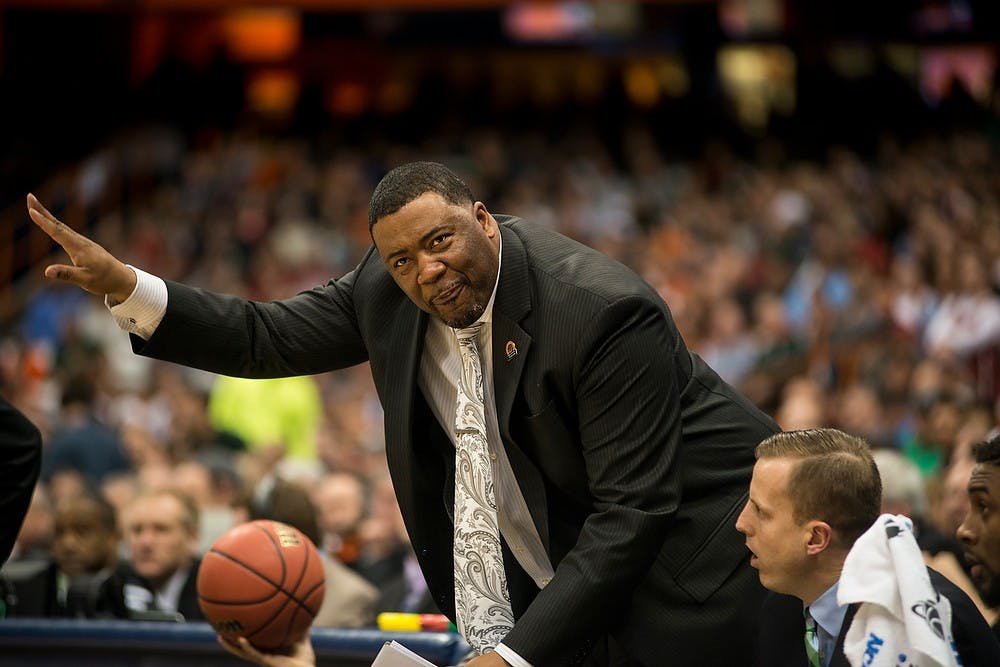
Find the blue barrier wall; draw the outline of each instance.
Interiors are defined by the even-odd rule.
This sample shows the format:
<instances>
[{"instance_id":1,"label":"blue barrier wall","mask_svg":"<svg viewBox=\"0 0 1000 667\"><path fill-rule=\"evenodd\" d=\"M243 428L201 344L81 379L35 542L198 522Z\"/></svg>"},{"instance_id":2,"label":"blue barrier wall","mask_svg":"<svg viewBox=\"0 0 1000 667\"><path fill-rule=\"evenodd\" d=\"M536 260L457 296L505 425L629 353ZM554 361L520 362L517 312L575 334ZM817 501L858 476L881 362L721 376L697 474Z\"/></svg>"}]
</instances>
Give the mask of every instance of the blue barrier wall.
<instances>
[{"instance_id":1,"label":"blue barrier wall","mask_svg":"<svg viewBox=\"0 0 1000 667\"><path fill-rule=\"evenodd\" d=\"M181 665L185 667L233 666L250 664L229 655L217 644L215 632L206 623L174 623L45 619L0 619L0 663L5 667L98 667L163 667ZM319 667L368 667L385 642L397 640L435 665L456 665L468 647L455 633L386 633L375 630L359 630L314 628L311 633Z\"/></svg>"}]
</instances>

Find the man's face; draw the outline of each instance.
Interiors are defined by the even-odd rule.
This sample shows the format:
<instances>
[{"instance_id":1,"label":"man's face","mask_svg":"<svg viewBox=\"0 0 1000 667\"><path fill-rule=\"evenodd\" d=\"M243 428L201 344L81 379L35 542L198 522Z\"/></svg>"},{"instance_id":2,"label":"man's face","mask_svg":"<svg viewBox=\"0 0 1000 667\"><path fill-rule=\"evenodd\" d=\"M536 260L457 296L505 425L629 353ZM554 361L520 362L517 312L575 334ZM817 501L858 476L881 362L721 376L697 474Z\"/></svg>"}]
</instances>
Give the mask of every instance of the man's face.
<instances>
[{"instance_id":1,"label":"man's face","mask_svg":"<svg viewBox=\"0 0 1000 667\"><path fill-rule=\"evenodd\" d=\"M495 221L480 201L467 206L449 204L439 194L428 192L411 201L396 212L377 220L372 229L372 236L383 262L398 285L418 307L455 328L465 327L475 322L485 310L496 283L500 235Z\"/></svg>"},{"instance_id":2,"label":"man's face","mask_svg":"<svg viewBox=\"0 0 1000 667\"><path fill-rule=\"evenodd\" d=\"M956 533L965 547L967 561L972 565L971 570L972 577L985 603L991 606L1000 606L1000 466L987 463L979 463L974 467L968 483L970 510Z\"/></svg>"},{"instance_id":3,"label":"man's face","mask_svg":"<svg viewBox=\"0 0 1000 667\"><path fill-rule=\"evenodd\" d=\"M60 570L70 577L94 573L115 563L118 540L118 535L107 527L102 519L98 506L91 501L84 499L70 499L60 503L57 509L54 522L54 537L52 547L52 555Z\"/></svg>"},{"instance_id":4,"label":"man's face","mask_svg":"<svg viewBox=\"0 0 1000 667\"><path fill-rule=\"evenodd\" d=\"M157 495L139 498L133 504L127 515L125 532L132 564L136 572L156 585L160 585L178 570L188 565L197 547L197 536L186 527L184 522L185 510L178 498L168 495Z\"/></svg>"},{"instance_id":5,"label":"man's face","mask_svg":"<svg viewBox=\"0 0 1000 667\"><path fill-rule=\"evenodd\" d=\"M748 501L737 520L735 528L746 536L746 544L752 553L750 565L758 569L761 584L772 591L802 597L803 583L808 580L808 563L806 547L810 537L810 530L807 524L798 524L794 519L794 505L786 492L788 481L796 463L792 458L765 458L757 461L752 476Z\"/></svg>"},{"instance_id":6,"label":"man's face","mask_svg":"<svg viewBox=\"0 0 1000 667\"><path fill-rule=\"evenodd\" d=\"M319 510L321 524L324 530L337 535L344 536L356 530L364 515L364 491L359 482L355 478L345 475L334 474L329 476L321 485L316 493L315 500Z\"/></svg>"}]
</instances>

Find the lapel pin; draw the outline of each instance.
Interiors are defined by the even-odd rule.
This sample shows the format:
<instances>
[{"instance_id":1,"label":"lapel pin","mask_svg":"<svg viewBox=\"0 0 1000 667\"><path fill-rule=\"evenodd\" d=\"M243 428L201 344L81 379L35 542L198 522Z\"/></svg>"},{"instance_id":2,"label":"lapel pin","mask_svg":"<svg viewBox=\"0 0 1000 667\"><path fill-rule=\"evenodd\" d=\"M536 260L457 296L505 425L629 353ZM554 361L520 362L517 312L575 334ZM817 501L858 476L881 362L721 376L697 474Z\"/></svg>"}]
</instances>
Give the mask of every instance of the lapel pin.
<instances>
[{"instance_id":1,"label":"lapel pin","mask_svg":"<svg viewBox=\"0 0 1000 667\"><path fill-rule=\"evenodd\" d=\"M506 342L505 349L508 362L515 356L519 353L515 344L511 339Z\"/></svg>"}]
</instances>

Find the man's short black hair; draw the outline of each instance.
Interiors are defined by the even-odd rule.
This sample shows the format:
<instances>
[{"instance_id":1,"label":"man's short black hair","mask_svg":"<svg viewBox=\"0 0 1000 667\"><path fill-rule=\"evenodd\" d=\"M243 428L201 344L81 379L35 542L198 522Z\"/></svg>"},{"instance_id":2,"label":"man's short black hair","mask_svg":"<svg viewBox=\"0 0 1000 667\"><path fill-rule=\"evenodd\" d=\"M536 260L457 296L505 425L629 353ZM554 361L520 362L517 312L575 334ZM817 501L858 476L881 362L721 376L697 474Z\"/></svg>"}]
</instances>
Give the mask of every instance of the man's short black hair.
<instances>
[{"instance_id":1,"label":"man's short black hair","mask_svg":"<svg viewBox=\"0 0 1000 667\"><path fill-rule=\"evenodd\" d=\"M118 511L107 499L103 494L88 485L80 493L57 505L55 512L59 512L61 506L70 507L78 507L83 504L91 504L96 511L100 525L109 533L114 534L118 533Z\"/></svg>"},{"instance_id":2,"label":"man's short black hair","mask_svg":"<svg viewBox=\"0 0 1000 667\"><path fill-rule=\"evenodd\" d=\"M438 193L448 203L458 205L471 204L474 200L471 190L456 174L442 164L424 161L418 161L402 165L388 172L377 185L371 198L369 210L369 231L380 218L396 212L408 203L428 192Z\"/></svg>"},{"instance_id":3,"label":"man's short black hair","mask_svg":"<svg viewBox=\"0 0 1000 667\"><path fill-rule=\"evenodd\" d=\"M973 446L972 452L976 462L981 464L986 463L1000 466L1000 435L997 435L986 441L978 443Z\"/></svg>"}]
</instances>

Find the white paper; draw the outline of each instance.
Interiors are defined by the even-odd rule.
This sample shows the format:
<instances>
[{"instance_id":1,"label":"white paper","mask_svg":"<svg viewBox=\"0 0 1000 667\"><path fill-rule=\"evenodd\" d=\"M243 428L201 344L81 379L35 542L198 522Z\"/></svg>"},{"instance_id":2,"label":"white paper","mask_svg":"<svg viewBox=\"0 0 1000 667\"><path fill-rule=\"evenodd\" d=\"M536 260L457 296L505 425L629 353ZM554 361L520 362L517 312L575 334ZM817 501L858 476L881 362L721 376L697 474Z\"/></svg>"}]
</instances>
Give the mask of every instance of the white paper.
<instances>
[{"instance_id":1,"label":"white paper","mask_svg":"<svg viewBox=\"0 0 1000 667\"><path fill-rule=\"evenodd\" d=\"M376 657L371 667L435 667L432 663L428 661L398 642L394 640L390 642L386 642Z\"/></svg>"}]
</instances>

